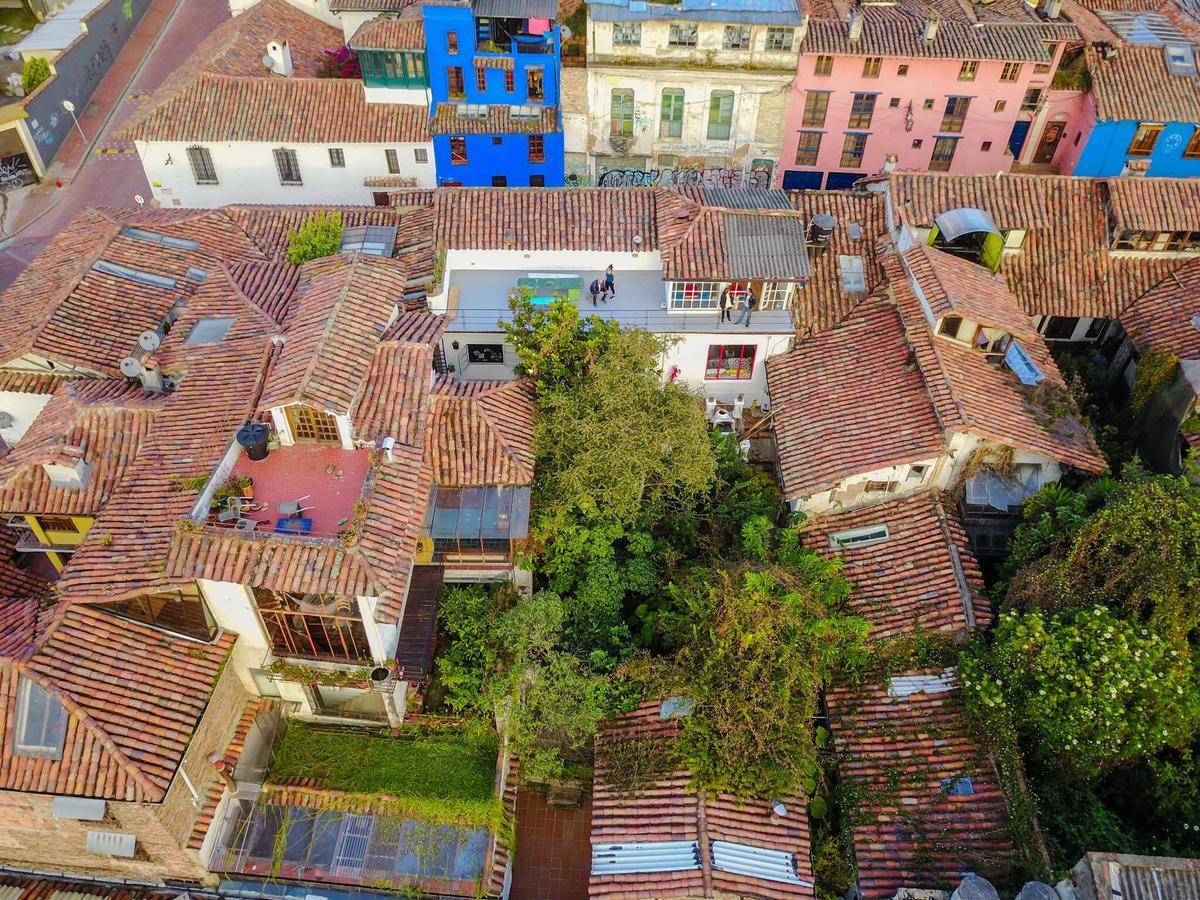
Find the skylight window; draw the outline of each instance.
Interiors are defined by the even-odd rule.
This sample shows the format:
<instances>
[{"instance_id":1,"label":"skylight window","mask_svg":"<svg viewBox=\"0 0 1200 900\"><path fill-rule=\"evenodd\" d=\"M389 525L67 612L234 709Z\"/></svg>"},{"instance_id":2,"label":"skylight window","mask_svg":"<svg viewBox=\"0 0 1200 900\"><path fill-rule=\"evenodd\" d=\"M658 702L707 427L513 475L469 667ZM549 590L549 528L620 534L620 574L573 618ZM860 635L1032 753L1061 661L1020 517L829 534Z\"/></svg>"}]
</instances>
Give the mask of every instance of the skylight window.
<instances>
[{"instance_id":1,"label":"skylight window","mask_svg":"<svg viewBox=\"0 0 1200 900\"><path fill-rule=\"evenodd\" d=\"M540 107L529 105L514 105L509 108L509 114L511 119L536 119L540 118L542 111Z\"/></svg>"},{"instance_id":2,"label":"skylight window","mask_svg":"<svg viewBox=\"0 0 1200 900\"><path fill-rule=\"evenodd\" d=\"M1197 69L1193 46L1189 44L1182 45L1178 44L1166 44L1164 48L1164 56L1169 72L1173 75L1184 77L1197 77Z\"/></svg>"},{"instance_id":3,"label":"skylight window","mask_svg":"<svg viewBox=\"0 0 1200 900\"><path fill-rule=\"evenodd\" d=\"M974 794L973 780L969 777L961 777L957 778L947 778L941 779L941 790L949 796L968 796Z\"/></svg>"},{"instance_id":4,"label":"skylight window","mask_svg":"<svg viewBox=\"0 0 1200 900\"><path fill-rule=\"evenodd\" d=\"M835 549L847 549L873 545L886 541L889 537L889 531L886 523L879 524L842 531L829 534L830 548Z\"/></svg>"},{"instance_id":5,"label":"skylight window","mask_svg":"<svg viewBox=\"0 0 1200 900\"><path fill-rule=\"evenodd\" d=\"M390 257L394 250L396 234L396 228L385 226L359 226L345 229L340 248L341 252L350 252L355 251L370 255Z\"/></svg>"},{"instance_id":6,"label":"skylight window","mask_svg":"<svg viewBox=\"0 0 1200 900\"><path fill-rule=\"evenodd\" d=\"M195 282L202 282L206 279L208 274L207 270L196 267L189 267L185 272L184 277L188 280Z\"/></svg>"},{"instance_id":7,"label":"skylight window","mask_svg":"<svg viewBox=\"0 0 1200 900\"><path fill-rule=\"evenodd\" d=\"M103 260L99 260L92 265L93 270L126 280L145 285L170 290L175 289L176 285L175 279L142 271L137 269Z\"/></svg>"},{"instance_id":8,"label":"skylight window","mask_svg":"<svg viewBox=\"0 0 1200 900\"><path fill-rule=\"evenodd\" d=\"M458 118L469 119L487 119L489 108L486 104L461 104L456 107L455 111Z\"/></svg>"},{"instance_id":9,"label":"skylight window","mask_svg":"<svg viewBox=\"0 0 1200 900\"><path fill-rule=\"evenodd\" d=\"M58 699L34 680L21 676L19 685L17 726L13 741L12 754L19 757L61 759L68 717L65 709Z\"/></svg>"},{"instance_id":10,"label":"skylight window","mask_svg":"<svg viewBox=\"0 0 1200 900\"><path fill-rule=\"evenodd\" d=\"M185 345L194 345L221 342L236 320L235 317L204 317L197 321L192 328L184 342Z\"/></svg>"},{"instance_id":11,"label":"skylight window","mask_svg":"<svg viewBox=\"0 0 1200 900\"><path fill-rule=\"evenodd\" d=\"M164 235L134 227L126 227L121 230L121 234L134 239L185 250L199 250L199 243L193 240Z\"/></svg>"},{"instance_id":12,"label":"skylight window","mask_svg":"<svg viewBox=\"0 0 1200 900\"><path fill-rule=\"evenodd\" d=\"M860 293L866 290L864 258L860 255L839 255L839 262L844 290L848 293Z\"/></svg>"}]
</instances>

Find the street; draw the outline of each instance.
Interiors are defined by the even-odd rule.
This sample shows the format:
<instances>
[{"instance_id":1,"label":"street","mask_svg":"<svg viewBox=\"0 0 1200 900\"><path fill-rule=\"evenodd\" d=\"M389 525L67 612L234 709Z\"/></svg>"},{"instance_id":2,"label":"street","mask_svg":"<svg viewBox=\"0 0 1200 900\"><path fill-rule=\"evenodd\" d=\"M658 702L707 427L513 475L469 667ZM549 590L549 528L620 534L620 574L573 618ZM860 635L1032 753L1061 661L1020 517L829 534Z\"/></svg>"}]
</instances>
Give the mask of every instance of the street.
<instances>
[{"instance_id":1,"label":"street","mask_svg":"<svg viewBox=\"0 0 1200 900\"><path fill-rule=\"evenodd\" d=\"M155 90L209 32L229 16L227 0L155 0L98 88L89 105L79 116L80 125L95 147L106 147L106 139L146 105L144 93ZM90 206L134 207L134 195L150 196L149 186L135 152L105 157L97 156L76 136L65 144L41 184L30 189L31 195L11 205L5 195L3 225L6 234L28 222L37 209L45 209L50 199L57 196L57 203L20 232L14 241L0 253L0 289L7 288L40 250L81 210ZM77 176L70 178L83 152L88 155ZM55 188L56 179L64 182L63 188ZM105 128L105 121L115 106L115 111ZM169 24L159 32L168 16Z\"/></svg>"}]
</instances>

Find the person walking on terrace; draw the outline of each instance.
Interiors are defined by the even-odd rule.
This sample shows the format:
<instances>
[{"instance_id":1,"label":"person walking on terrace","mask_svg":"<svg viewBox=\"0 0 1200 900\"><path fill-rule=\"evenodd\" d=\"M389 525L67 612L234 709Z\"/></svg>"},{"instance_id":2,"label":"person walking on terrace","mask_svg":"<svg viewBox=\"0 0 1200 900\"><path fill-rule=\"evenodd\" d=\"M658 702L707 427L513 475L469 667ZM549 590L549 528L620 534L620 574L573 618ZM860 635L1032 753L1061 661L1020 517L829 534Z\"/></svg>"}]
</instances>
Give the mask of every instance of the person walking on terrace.
<instances>
[{"instance_id":1,"label":"person walking on terrace","mask_svg":"<svg viewBox=\"0 0 1200 900\"><path fill-rule=\"evenodd\" d=\"M737 305L737 301L728 284L722 291L719 300L720 316L719 323L732 322L732 312Z\"/></svg>"},{"instance_id":2,"label":"person walking on terrace","mask_svg":"<svg viewBox=\"0 0 1200 900\"><path fill-rule=\"evenodd\" d=\"M753 310L757 308L757 299L752 289L748 289L740 296L739 310L740 308L739 316L734 325L743 324L749 329Z\"/></svg>"},{"instance_id":3,"label":"person walking on terrace","mask_svg":"<svg viewBox=\"0 0 1200 900\"><path fill-rule=\"evenodd\" d=\"M615 298L615 291L614 268L611 263L606 269L603 284L603 290L606 303L609 298Z\"/></svg>"},{"instance_id":4,"label":"person walking on terrace","mask_svg":"<svg viewBox=\"0 0 1200 900\"><path fill-rule=\"evenodd\" d=\"M604 287L604 280L602 275L593 280L589 286L589 293L593 307L597 306L598 300L602 300L607 304L608 295Z\"/></svg>"}]
</instances>

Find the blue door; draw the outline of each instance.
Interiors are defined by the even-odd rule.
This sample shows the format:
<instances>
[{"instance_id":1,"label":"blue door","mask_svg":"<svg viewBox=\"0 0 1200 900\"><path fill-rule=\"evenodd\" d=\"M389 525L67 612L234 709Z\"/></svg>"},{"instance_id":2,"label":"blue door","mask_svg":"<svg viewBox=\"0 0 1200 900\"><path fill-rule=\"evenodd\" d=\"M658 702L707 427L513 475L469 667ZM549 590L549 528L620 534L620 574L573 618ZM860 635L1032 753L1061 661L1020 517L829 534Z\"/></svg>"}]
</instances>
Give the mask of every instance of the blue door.
<instances>
[{"instance_id":1,"label":"blue door","mask_svg":"<svg viewBox=\"0 0 1200 900\"><path fill-rule=\"evenodd\" d=\"M799 189L805 189L820 190L824 173L818 172L789 170L784 172L782 188L786 190Z\"/></svg>"},{"instance_id":2,"label":"blue door","mask_svg":"<svg viewBox=\"0 0 1200 900\"><path fill-rule=\"evenodd\" d=\"M1008 142L1008 148L1015 161L1018 158L1029 131L1031 122L1027 121L1015 121Z\"/></svg>"}]
</instances>

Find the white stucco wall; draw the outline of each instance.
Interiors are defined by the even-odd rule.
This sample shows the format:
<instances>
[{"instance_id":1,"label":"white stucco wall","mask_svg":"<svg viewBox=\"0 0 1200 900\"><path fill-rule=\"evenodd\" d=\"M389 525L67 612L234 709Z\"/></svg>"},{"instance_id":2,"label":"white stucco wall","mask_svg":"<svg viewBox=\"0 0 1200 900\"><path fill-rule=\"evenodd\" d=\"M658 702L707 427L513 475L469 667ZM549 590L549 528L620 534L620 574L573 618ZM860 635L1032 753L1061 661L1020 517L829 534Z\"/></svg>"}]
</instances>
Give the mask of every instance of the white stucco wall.
<instances>
[{"instance_id":1,"label":"white stucco wall","mask_svg":"<svg viewBox=\"0 0 1200 900\"><path fill-rule=\"evenodd\" d=\"M40 394L0 391L0 412L5 412L12 416L13 424L9 427L0 429L0 438L10 448L16 445L51 398L51 394Z\"/></svg>"},{"instance_id":2,"label":"white stucco wall","mask_svg":"<svg viewBox=\"0 0 1200 900\"><path fill-rule=\"evenodd\" d=\"M269 644L254 608L254 602L249 589L245 585L199 579L197 584L211 613L219 626L240 635L231 655L230 663L245 688L257 696L258 689L248 669L261 668L269 651Z\"/></svg>"},{"instance_id":3,"label":"white stucco wall","mask_svg":"<svg viewBox=\"0 0 1200 900\"><path fill-rule=\"evenodd\" d=\"M432 143L326 144L286 144L259 142L190 143L136 141L136 145L155 201L165 207L213 208L232 203L261 204L372 204L372 189L364 186L364 178L389 175L385 149L396 149L400 166L399 177L415 178L418 187L436 186ZM189 146L204 146L209 150L219 184L196 185L186 151ZM281 185L272 151L282 146L295 150L303 185ZM329 150L332 146L343 150L345 167L331 167ZM415 162L417 149L425 149L425 163Z\"/></svg>"}]
</instances>

